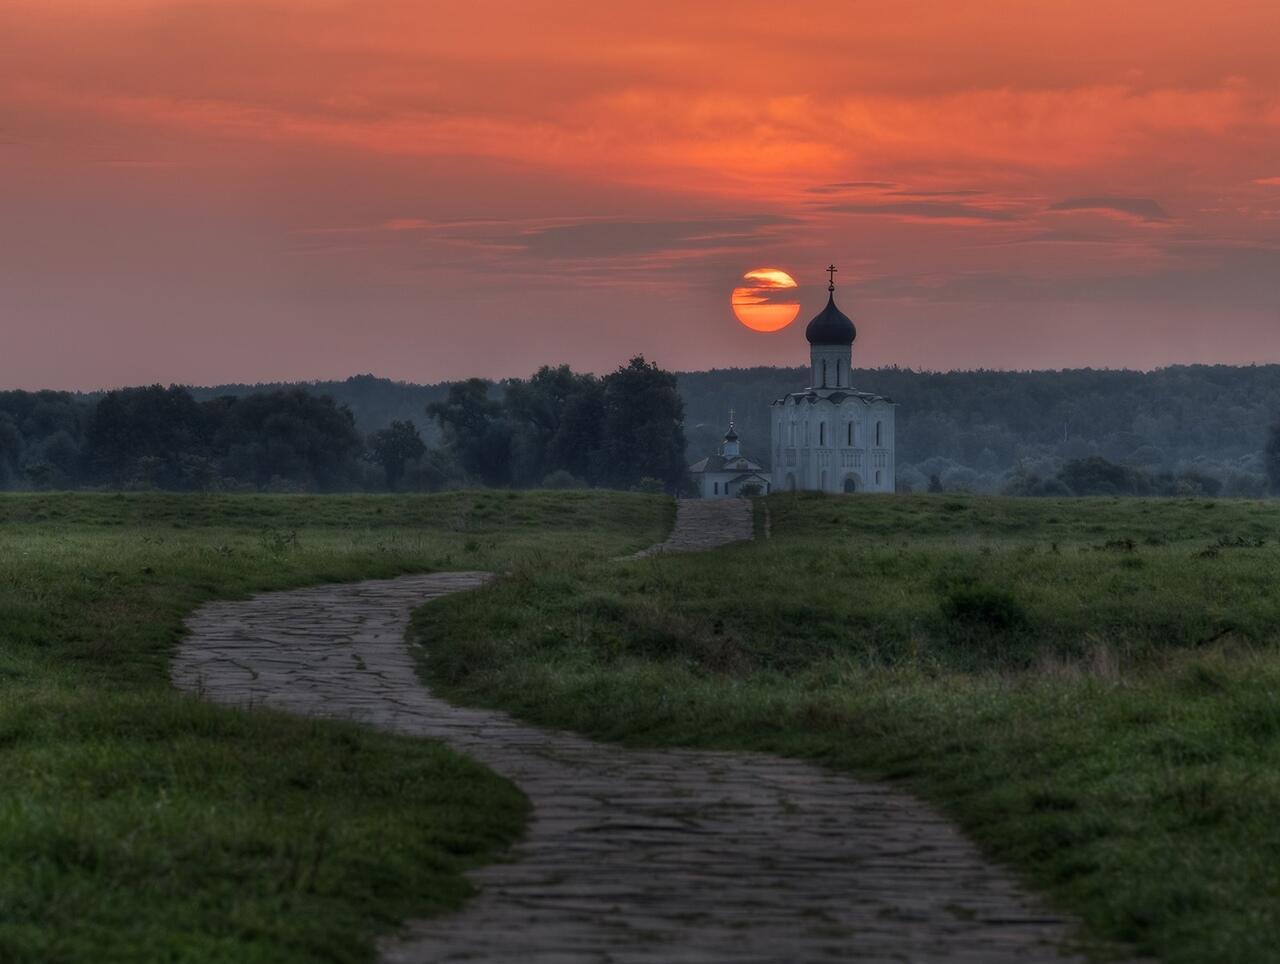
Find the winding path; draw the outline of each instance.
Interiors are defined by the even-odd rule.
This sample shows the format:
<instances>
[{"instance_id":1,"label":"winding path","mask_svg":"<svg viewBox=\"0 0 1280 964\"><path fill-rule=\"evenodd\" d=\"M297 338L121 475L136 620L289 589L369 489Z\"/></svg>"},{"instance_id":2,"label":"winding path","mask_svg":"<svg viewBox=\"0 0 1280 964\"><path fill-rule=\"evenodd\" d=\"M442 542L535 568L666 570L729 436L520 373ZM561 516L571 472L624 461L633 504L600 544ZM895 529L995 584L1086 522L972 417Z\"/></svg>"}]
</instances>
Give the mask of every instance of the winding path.
<instances>
[{"instance_id":1,"label":"winding path","mask_svg":"<svg viewBox=\"0 0 1280 964\"><path fill-rule=\"evenodd\" d=\"M903 793L798 762L759 754L628 750L526 725L499 712L456 707L434 696L419 682L405 638L410 612L425 600L482 585L488 574L454 572L264 594L247 601L210 603L192 615L172 672L176 684L220 703L269 707L301 714L358 720L393 731L438 739L515 781L533 802L533 815L526 836L505 861L473 873L479 892L459 913L412 923L380 949L385 962L786 962L834 960L1015 962L1063 961L1071 923L1048 913L933 810ZM693 550L751 536L750 503L683 503L668 551Z\"/></svg>"}]
</instances>

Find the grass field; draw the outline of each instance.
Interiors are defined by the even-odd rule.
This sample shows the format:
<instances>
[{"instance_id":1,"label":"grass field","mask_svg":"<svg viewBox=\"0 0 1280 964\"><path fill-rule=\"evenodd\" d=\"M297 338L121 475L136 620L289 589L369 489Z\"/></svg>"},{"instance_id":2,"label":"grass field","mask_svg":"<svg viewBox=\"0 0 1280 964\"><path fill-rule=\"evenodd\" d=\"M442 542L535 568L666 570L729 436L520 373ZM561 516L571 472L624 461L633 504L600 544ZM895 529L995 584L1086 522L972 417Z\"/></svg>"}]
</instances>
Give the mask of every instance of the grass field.
<instances>
[{"instance_id":1,"label":"grass field","mask_svg":"<svg viewBox=\"0 0 1280 964\"><path fill-rule=\"evenodd\" d=\"M332 580L388 576L437 568L553 568L564 558L603 559L660 539L672 515L666 500L614 493L461 494L426 497L333 496L11 495L0 497L0 962L359 961L372 958L374 936L406 917L454 906L468 893L461 872L513 838L523 826L526 801L509 783L433 744L342 725L215 708L173 692L166 663L185 614L207 599Z\"/></svg>"},{"instance_id":2,"label":"grass field","mask_svg":"<svg viewBox=\"0 0 1280 964\"><path fill-rule=\"evenodd\" d=\"M625 742L771 750L900 781L949 812L988 849L1083 919L1097 937L1123 940L1171 962L1275 960L1280 929L1280 504L1205 500L1021 500L969 497L834 497L779 495L766 500L774 538L699 555L614 564L583 558L556 568L520 565L491 588L434 602L417 613L415 630L431 648L424 670L437 688L463 701L506 707L527 718Z\"/></svg>"}]
</instances>

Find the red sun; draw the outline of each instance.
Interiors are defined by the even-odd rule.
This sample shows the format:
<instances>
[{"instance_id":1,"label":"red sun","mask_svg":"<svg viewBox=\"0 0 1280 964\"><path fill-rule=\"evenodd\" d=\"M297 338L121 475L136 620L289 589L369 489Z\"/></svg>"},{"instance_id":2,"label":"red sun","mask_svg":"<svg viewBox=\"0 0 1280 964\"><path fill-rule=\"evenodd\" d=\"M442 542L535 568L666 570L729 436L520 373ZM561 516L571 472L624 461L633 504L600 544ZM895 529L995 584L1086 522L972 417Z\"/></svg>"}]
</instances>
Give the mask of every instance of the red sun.
<instances>
[{"instance_id":1,"label":"red sun","mask_svg":"<svg viewBox=\"0 0 1280 964\"><path fill-rule=\"evenodd\" d=\"M798 301L793 300L797 283L788 273L780 269L767 267L750 270L744 274L743 279L747 284L734 288L731 300L732 309L739 322L749 329L761 332L773 332L783 329L793 321L798 314L800 306Z\"/></svg>"}]
</instances>

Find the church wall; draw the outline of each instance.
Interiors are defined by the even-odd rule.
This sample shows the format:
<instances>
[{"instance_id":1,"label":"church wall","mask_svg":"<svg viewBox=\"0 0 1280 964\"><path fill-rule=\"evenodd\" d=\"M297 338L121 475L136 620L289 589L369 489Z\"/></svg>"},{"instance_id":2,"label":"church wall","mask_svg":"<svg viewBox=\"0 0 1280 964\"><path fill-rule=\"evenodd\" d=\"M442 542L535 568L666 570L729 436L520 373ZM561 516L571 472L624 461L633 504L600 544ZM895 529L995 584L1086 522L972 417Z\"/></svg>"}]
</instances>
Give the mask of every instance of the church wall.
<instances>
[{"instance_id":1,"label":"church wall","mask_svg":"<svg viewBox=\"0 0 1280 964\"><path fill-rule=\"evenodd\" d=\"M729 497L738 497L740 484L733 484L733 480L744 474L741 470L732 472L712 472L700 473L699 490L700 496L705 499L719 499ZM759 480L759 484L766 487L768 491L772 491L770 473L764 472L750 473L755 478Z\"/></svg>"},{"instance_id":2,"label":"church wall","mask_svg":"<svg viewBox=\"0 0 1280 964\"><path fill-rule=\"evenodd\" d=\"M771 414L771 452L773 485L778 492L790 489L844 493L846 479L852 479L856 492L894 492L896 487L895 428L895 405L880 399L869 404L859 398L847 398L838 403L821 399L815 403L789 397L773 406Z\"/></svg>"},{"instance_id":3,"label":"church wall","mask_svg":"<svg viewBox=\"0 0 1280 964\"><path fill-rule=\"evenodd\" d=\"M811 387L818 389L825 389L850 388L850 378L849 367L851 363L851 355L847 348L837 346L827 348L815 347L811 350Z\"/></svg>"}]
</instances>

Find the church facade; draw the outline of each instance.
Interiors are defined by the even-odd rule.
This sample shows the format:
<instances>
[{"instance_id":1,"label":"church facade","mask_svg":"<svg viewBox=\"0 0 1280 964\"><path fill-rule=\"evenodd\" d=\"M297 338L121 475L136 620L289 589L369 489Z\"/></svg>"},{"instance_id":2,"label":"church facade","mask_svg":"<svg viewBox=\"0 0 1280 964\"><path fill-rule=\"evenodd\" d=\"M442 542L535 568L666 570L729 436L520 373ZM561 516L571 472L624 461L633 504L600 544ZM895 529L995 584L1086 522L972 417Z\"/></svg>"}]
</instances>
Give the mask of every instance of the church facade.
<instances>
[{"instance_id":1,"label":"church facade","mask_svg":"<svg viewBox=\"0 0 1280 964\"><path fill-rule=\"evenodd\" d=\"M731 412L728 430L717 453L696 463L688 469L702 499L718 499L740 496L745 485L748 491L763 495L769 494L771 487L770 473L761 466L741 453L739 440Z\"/></svg>"},{"instance_id":2,"label":"church facade","mask_svg":"<svg viewBox=\"0 0 1280 964\"><path fill-rule=\"evenodd\" d=\"M832 279L827 306L809 322L805 333L810 346L810 386L773 401L771 407L771 439L772 477L776 490L803 490L836 493L872 492L891 493L896 490L894 432L896 403L883 396L857 391L851 385L852 346L857 334L854 324L835 305Z\"/></svg>"}]
</instances>

